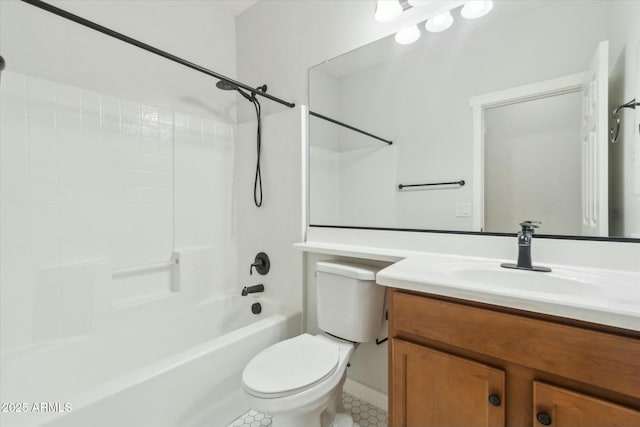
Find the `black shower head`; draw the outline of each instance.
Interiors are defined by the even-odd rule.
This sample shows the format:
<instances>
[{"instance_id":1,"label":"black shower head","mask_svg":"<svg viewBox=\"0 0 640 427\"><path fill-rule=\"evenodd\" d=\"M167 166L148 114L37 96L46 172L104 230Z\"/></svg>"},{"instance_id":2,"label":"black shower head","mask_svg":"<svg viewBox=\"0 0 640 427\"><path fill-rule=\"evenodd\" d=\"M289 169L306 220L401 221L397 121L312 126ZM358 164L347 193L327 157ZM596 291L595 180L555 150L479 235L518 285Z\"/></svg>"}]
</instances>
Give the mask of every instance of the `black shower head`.
<instances>
[{"instance_id":1,"label":"black shower head","mask_svg":"<svg viewBox=\"0 0 640 427\"><path fill-rule=\"evenodd\" d=\"M253 102L254 98L254 94L250 95L245 92L242 90L236 85L230 82L222 80L220 80L216 83L216 87L222 90L235 90L239 92L244 98L252 102Z\"/></svg>"},{"instance_id":2,"label":"black shower head","mask_svg":"<svg viewBox=\"0 0 640 427\"><path fill-rule=\"evenodd\" d=\"M227 81L221 80L220 80L216 83L216 87L223 90L234 90L238 89L238 86Z\"/></svg>"}]
</instances>

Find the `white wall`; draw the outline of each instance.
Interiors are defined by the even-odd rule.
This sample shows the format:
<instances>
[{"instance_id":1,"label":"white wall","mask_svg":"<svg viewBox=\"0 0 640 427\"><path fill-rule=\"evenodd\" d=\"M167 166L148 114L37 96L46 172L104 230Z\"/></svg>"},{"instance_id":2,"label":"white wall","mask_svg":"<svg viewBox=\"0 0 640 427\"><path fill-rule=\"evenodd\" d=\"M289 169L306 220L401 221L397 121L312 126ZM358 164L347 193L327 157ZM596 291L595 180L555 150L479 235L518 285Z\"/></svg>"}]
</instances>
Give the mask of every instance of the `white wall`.
<instances>
[{"instance_id":1,"label":"white wall","mask_svg":"<svg viewBox=\"0 0 640 427\"><path fill-rule=\"evenodd\" d=\"M526 217L542 222L541 234L581 235L581 144L580 125L582 105L582 92L565 94L487 109L484 114L485 134L484 154L485 178L484 232L513 232Z\"/></svg>"},{"instance_id":2,"label":"white wall","mask_svg":"<svg viewBox=\"0 0 640 427\"><path fill-rule=\"evenodd\" d=\"M339 168L340 210L339 223L325 223L331 225L336 224L358 226L388 227L396 224L396 217L398 213L395 207L396 189L394 183L396 179L397 146L382 144L380 147L339 152Z\"/></svg>"},{"instance_id":3,"label":"white wall","mask_svg":"<svg viewBox=\"0 0 640 427\"><path fill-rule=\"evenodd\" d=\"M324 0L271 0L260 1L237 17L236 24L237 59L238 80L257 86L263 83L269 84L269 92L285 100L307 105L308 85L307 72L310 67L402 29L409 24L424 20L431 13L446 9L462 2L451 0L434 0L430 7L414 8L404 13L402 17L387 23L377 23L372 18L375 8L375 1L349 0L330 1ZM250 107L239 107L239 121L251 120L252 114ZM282 105L266 102L265 111L278 111L282 109Z\"/></svg>"},{"instance_id":4,"label":"white wall","mask_svg":"<svg viewBox=\"0 0 640 427\"><path fill-rule=\"evenodd\" d=\"M392 33L395 25L399 29L403 24L380 25L371 18L376 4L372 1L297 1L274 0L259 2L237 18L238 65L239 80L260 84L266 81L271 92L282 98L304 104L307 99L307 70L311 66ZM634 244L595 244L583 241L558 241L546 241L544 248L534 249L535 253L543 255L548 259L561 259L563 254L570 255L569 260L579 259L584 247L597 253L596 260L615 261L614 257L619 256L621 265L639 261ZM437 239L429 239L429 233L417 233L416 239L424 242L422 247L437 252L443 241L448 249L455 252L455 247L464 248L466 241L481 242L474 246L480 255L493 252L516 253L515 243L509 238L499 238L484 236L455 236L439 235ZM373 369L361 374L349 374L352 378L385 392L386 366L385 361L378 361ZM397 240L400 247L407 234L400 232L372 232L383 247L388 240ZM242 120L251 119L252 110L240 108L239 113ZM345 236L344 242L357 244L361 234ZM307 293L311 285L308 273L305 288ZM308 299L304 302L309 310L313 304L313 300ZM283 107L270 103L268 109L278 109ZM378 356L372 353L367 360L374 361ZM364 350L359 357L368 358ZM329 239L338 239L333 234ZM341 236L340 230L334 230Z\"/></svg>"},{"instance_id":5,"label":"white wall","mask_svg":"<svg viewBox=\"0 0 640 427\"><path fill-rule=\"evenodd\" d=\"M610 145L610 208L613 213L611 234L618 236L624 235L640 238L640 161L640 136L637 129L640 124L640 111L637 107L635 112L626 108L621 114L622 122L620 139L618 143ZM611 74L610 97L609 106L611 110L633 99L640 100L640 51L640 28L637 24L640 20L640 2L619 2L613 4L607 16L607 21L610 33L610 63L614 64Z\"/></svg>"},{"instance_id":6,"label":"white wall","mask_svg":"<svg viewBox=\"0 0 640 427\"><path fill-rule=\"evenodd\" d=\"M215 86L215 79L64 19L17 0L1 0L0 5L0 51L7 64L7 69L111 95L201 116L222 119L235 119L235 96L229 92L222 94ZM214 3L199 1L163 1L151 2L143 0L62 0L50 2L54 5L222 74L232 77L236 75L235 25L234 18L218 10Z\"/></svg>"},{"instance_id":7,"label":"white wall","mask_svg":"<svg viewBox=\"0 0 640 427\"><path fill-rule=\"evenodd\" d=\"M317 70L309 84L313 87L308 90L312 93L316 94L314 102L314 112L333 118L338 117L338 83L335 77L321 70ZM335 151L339 151L339 137L338 133L341 128L323 119L311 116L309 127L310 133L313 134L313 146Z\"/></svg>"},{"instance_id":8,"label":"white wall","mask_svg":"<svg viewBox=\"0 0 640 427\"><path fill-rule=\"evenodd\" d=\"M340 180L339 153L335 151L329 150L316 146L309 146L309 194L315 194L310 200L309 207L310 223L315 224L336 224L340 219L340 188L339 184Z\"/></svg>"}]
</instances>

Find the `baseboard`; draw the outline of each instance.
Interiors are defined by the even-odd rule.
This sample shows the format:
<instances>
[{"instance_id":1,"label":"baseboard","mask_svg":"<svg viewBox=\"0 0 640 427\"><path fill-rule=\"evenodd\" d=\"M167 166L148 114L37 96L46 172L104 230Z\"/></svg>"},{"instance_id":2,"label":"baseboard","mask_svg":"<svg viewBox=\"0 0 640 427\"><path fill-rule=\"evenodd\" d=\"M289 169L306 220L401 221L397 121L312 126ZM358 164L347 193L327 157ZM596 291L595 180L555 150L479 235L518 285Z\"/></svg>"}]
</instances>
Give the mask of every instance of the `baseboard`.
<instances>
[{"instance_id":1,"label":"baseboard","mask_svg":"<svg viewBox=\"0 0 640 427\"><path fill-rule=\"evenodd\" d=\"M388 396L381 392L357 382L347 378L344 385L344 391L368 403L386 411L388 411Z\"/></svg>"}]
</instances>

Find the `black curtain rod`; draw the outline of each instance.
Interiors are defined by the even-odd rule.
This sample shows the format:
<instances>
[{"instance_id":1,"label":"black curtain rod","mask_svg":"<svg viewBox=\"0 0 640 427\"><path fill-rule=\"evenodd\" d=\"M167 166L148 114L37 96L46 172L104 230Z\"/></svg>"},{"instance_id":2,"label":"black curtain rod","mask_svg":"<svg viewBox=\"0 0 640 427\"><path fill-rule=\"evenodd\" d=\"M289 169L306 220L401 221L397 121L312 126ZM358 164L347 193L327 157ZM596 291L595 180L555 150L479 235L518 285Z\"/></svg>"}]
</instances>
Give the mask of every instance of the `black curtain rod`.
<instances>
[{"instance_id":1,"label":"black curtain rod","mask_svg":"<svg viewBox=\"0 0 640 427\"><path fill-rule=\"evenodd\" d=\"M385 139L365 131L334 119L328 117L318 113L312 111L308 111L310 115L320 118L333 123L344 127L357 132L386 143L386 144L391 145L394 143L390 140Z\"/></svg>"},{"instance_id":2,"label":"black curtain rod","mask_svg":"<svg viewBox=\"0 0 640 427\"><path fill-rule=\"evenodd\" d=\"M198 65L142 42L76 15L39 0L20 0L26 3L94 30L127 43L175 62L200 72L235 85L252 93L266 98L291 108L295 107L295 103L290 103L242 83L208 69Z\"/></svg>"}]
</instances>

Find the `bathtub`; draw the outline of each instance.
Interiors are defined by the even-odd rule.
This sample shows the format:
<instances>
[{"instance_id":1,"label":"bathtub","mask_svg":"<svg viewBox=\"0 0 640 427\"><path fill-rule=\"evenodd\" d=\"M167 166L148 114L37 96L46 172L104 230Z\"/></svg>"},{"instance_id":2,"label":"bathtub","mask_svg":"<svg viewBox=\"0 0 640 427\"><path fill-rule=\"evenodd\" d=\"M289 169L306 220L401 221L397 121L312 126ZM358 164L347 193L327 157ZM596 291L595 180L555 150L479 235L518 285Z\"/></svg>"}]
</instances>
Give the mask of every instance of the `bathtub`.
<instances>
[{"instance_id":1,"label":"bathtub","mask_svg":"<svg viewBox=\"0 0 640 427\"><path fill-rule=\"evenodd\" d=\"M233 296L224 296L193 306L166 303L146 312L137 311L112 322L110 327L83 337L57 341L23 353L3 355L1 396L3 405L0 421L1 426L86 427L169 427L224 426L248 409L241 392L241 372L248 361L263 348L300 333L301 313L261 298ZM262 313L252 314L251 304L261 303ZM138 316L132 323L130 316Z\"/></svg>"}]
</instances>

